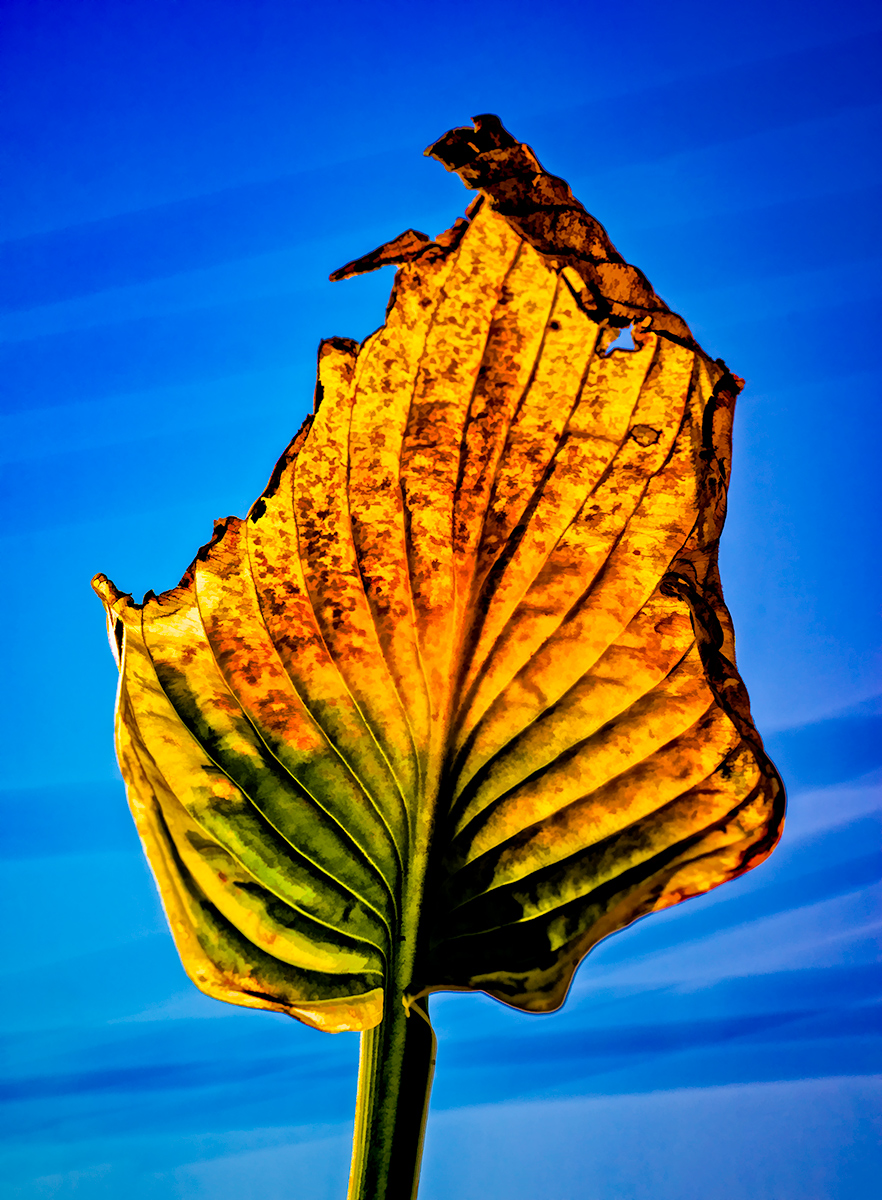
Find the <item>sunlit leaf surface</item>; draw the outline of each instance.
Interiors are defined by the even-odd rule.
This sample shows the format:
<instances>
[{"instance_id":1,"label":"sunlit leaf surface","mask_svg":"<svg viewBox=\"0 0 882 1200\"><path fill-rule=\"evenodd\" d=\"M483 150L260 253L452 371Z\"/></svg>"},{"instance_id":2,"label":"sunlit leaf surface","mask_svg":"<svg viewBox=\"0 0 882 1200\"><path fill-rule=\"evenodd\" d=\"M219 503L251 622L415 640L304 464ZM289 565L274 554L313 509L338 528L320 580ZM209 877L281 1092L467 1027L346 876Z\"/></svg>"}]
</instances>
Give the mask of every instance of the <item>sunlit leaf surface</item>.
<instances>
[{"instance_id":1,"label":"sunlit leaf surface","mask_svg":"<svg viewBox=\"0 0 882 1200\"><path fill-rule=\"evenodd\" d=\"M558 1007L579 961L597 941L642 916L708 890L762 861L780 833L784 794L750 719L715 565L728 479L732 412L740 381L705 355L636 269L623 262L596 221L494 120L444 137L431 151L484 196L435 242L413 231L337 273L339 278L391 262L400 263L385 325L361 344L334 338L321 345L315 407L246 519L222 520L176 589L137 604L98 576L121 662L117 745L130 800L185 967L203 991L236 1003L285 1011L322 1029L368 1029L380 1021L394 961L408 961L408 997L448 988L477 988L524 1010ZM634 349L615 349L614 338L630 324Z\"/></svg>"}]
</instances>

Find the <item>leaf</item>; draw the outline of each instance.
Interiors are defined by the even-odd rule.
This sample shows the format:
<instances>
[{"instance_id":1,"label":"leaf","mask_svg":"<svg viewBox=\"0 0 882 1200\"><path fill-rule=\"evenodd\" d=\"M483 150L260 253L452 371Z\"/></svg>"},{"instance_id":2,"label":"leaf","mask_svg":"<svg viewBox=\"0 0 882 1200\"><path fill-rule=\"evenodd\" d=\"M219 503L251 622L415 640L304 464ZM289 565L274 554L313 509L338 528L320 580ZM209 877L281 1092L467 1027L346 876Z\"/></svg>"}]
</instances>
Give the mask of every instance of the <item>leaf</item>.
<instances>
[{"instance_id":1,"label":"leaf","mask_svg":"<svg viewBox=\"0 0 882 1200\"><path fill-rule=\"evenodd\" d=\"M561 1005L578 962L601 939L642 916L713 888L763 860L780 834L784 792L751 721L715 565L729 471L732 412L742 382L699 350L687 327L613 248L604 230L492 117L436 142L431 152L483 194L454 228L434 241L414 231L334 274L337 278L400 262L385 325L362 344L332 338L321 345L315 406L247 518L221 520L177 588L138 604L97 576L122 665L116 737L129 798L185 967L199 987L222 1000L286 1012L324 1030L369 1029L381 1020L384 1003L407 1004L437 989L480 989L523 1010L547 1011ZM630 323L635 349L616 350L613 338Z\"/></svg>"}]
</instances>

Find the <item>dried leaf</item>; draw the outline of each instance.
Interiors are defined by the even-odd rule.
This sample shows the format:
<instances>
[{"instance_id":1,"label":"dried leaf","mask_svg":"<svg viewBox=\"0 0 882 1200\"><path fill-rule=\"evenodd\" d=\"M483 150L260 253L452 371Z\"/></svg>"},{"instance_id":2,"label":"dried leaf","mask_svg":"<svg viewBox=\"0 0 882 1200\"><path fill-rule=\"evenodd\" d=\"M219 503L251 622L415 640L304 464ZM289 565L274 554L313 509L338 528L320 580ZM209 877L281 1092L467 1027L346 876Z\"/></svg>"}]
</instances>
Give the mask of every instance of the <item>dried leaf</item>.
<instances>
[{"instance_id":1,"label":"dried leaf","mask_svg":"<svg viewBox=\"0 0 882 1200\"><path fill-rule=\"evenodd\" d=\"M384 990L413 998L438 989L480 989L523 1010L548 1011L561 1004L577 964L597 941L643 915L702 893L762 861L780 833L784 792L751 721L715 563L728 481L732 411L741 382L699 350L685 324L615 251L602 227L492 117L453 131L430 150L485 196L435 242L413 231L335 273L338 278L399 261L386 324L361 345L333 338L320 346L316 405L247 518L221 521L177 588L137 604L97 576L121 659L117 745L130 800L185 967L203 991L236 1003L284 1011L324 1030L369 1029L382 1017ZM635 350L616 350L612 339L631 322Z\"/></svg>"}]
</instances>

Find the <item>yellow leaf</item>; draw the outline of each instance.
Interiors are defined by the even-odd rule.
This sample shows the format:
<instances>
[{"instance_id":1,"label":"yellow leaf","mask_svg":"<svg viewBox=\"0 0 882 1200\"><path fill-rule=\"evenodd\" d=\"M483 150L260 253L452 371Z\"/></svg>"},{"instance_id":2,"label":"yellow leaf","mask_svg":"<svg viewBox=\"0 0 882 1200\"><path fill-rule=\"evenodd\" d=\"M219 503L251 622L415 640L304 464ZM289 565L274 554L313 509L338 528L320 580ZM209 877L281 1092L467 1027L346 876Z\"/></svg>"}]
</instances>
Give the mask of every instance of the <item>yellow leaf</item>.
<instances>
[{"instance_id":1,"label":"yellow leaf","mask_svg":"<svg viewBox=\"0 0 882 1200\"><path fill-rule=\"evenodd\" d=\"M320 347L315 411L292 442L247 518L222 520L176 589L137 604L98 576L122 670L116 733L130 800L184 964L199 987L224 1000L283 1011L323 1029L370 1029L388 1007L440 989L480 989L523 1010L547 1011L561 1004L577 964L597 941L637 918L719 885L762 861L780 833L784 792L751 721L715 566L728 480L732 410L741 382L699 349L685 324L613 248L604 230L494 117L443 137L430 151L483 195L448 233L434 240L413 231L335 273L338 279L391 262L400 263L385 325L361 344L333 338ZM615 349L616 332L630 323L635 349Z\"/></svg>"}]
</instances>

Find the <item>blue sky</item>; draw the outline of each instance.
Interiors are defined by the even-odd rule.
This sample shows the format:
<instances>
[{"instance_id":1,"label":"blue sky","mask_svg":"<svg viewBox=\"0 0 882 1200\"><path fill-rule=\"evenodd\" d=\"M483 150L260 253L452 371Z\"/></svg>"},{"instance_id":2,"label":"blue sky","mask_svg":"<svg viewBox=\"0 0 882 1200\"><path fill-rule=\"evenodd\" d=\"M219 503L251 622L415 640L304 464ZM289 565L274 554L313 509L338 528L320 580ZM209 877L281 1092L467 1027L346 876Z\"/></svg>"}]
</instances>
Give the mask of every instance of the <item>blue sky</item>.
<instances>
[{"instance_id":1,"label":"blue sky","mask_svg":"<svg viewBox=\"0 0 882 1200\"><path fill-rule=\"evenodd\" d=\"M601 945L585 963L562 1013L531 1019L481 997L445 996L432 1003L441 1043L421 1198L608 1200L870 1200L880 1168L871 1123L882 1085L878 897L882 711L879 650L879 363L874 315L881 284L882 17L871 3L593 3L353 3L4 0L0 8L0 138L5 194L0 232L0 327L5 661L0 849L6 951L2 958L3 1175L15 1200L153 1200L160 1197L331 1200L344 1192L358 1042L205 999L182 975L128 816L111 745L115 673L90 577L99 569L136 594L173 585L219 516L246 511L311 402L316 344L325 335L364 337L381 323L392 270L330 285L328 272L411 226L434 235L461 213L470 195L421 150L451 126L490 110L562 177L710 351L747 379L736 422L734 474L720 566L757 721L790 789L790 814L782 845L762 868L711 895L643 922Z\"/></svg>"}]
</instances>

